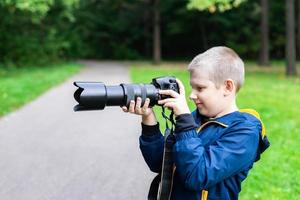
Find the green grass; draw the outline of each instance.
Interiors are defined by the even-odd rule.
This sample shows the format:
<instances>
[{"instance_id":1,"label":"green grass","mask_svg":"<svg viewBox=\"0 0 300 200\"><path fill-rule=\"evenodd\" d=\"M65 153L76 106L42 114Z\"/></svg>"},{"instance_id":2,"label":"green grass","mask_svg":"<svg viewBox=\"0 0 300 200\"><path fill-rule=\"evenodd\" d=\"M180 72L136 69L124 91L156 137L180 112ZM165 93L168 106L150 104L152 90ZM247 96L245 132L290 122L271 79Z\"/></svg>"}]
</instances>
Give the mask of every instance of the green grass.
<instances>
[{"instance_id":1,"label":"green grass","mask_svg":"<svg viewBox=\"0 0 300 200\"><path fill-rule=\"evenodd\" d=\"M32 100L45 91L51 87L60 83L71 75L79 71L80 65L76 64L72 64L59 64L51 66L38 67L36 66L20 68L8 68L0 67L0 117L18 108L28 102Z\"/></svg>"},{"instance_id":2,"label":"green grass","mask_svg":"<svg viewBox=\"0 0 300 200\"><path fill-rule=\"evenodd\" d=\"M238 95L238 104L239 108L254 108L260 113L266 127L271 146L262 156L261 160L255 164L248 177L242 184L242 191L240 195L240 199L245 200L252 200L256 199L263 200L284 200L282 199L295 200L300 199L300 184L299 180L300 174L300 147L299 143L300 139L300 110L298 106L300 105L300 77L286 78L284 74L284 67L280 63L270 68L262 69L249 62L246 66L246 81L244 86ZM186 89L187 96L190 91L188 76L186 69L187 63L167 63L165 67L155 67L148 63L135 63L131 69L131 75L133 82L150 82L153 77L167 75L174 75L183 81ZM155 108L156 115L159 117L159 121L163 124L162 118L160 117L159 108ZM192 111L196 108L190 100L189 105Z\"/></svg>"}]
</instances>

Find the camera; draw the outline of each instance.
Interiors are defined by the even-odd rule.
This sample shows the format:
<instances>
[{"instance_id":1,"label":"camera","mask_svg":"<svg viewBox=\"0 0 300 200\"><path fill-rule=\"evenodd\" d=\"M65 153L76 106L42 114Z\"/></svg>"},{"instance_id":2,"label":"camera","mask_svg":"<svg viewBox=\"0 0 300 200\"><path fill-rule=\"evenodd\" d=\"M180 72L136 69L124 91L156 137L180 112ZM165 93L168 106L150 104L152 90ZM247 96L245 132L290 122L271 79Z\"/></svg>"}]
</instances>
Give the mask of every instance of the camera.
<instances>
[{"instance_id":1,"label":"camera","mask_svg":"<svg viewBox=\"0 0 300 200\"><path fill-rule=\"evenodd\" d=\"M165 76L161 77L153 78L151 84L124 84L108 86L101 82L74 82L74 85L79 88L74 92L74 97L78 104L74 107L74 111L99 110L103 110L107 106L124 106L129 107L130 101L132 100L136 100L137 97L141 97L142 101L142 106L147 98L151 99L150 100L149 108L155 106L153 105L158 105L158 101L170 97L168 96L159 94L159 90L172 90L179 93L179 87L174 76Z\"/></svg>"}]
</instances>

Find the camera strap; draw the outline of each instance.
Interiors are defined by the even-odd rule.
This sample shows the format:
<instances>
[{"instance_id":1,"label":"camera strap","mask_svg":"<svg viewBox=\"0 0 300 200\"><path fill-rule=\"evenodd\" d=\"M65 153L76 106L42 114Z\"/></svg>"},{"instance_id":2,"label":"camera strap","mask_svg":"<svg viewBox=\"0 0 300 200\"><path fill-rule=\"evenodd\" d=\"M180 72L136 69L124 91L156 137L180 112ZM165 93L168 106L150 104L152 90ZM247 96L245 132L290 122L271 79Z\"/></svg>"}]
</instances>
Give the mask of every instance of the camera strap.
<instances>
[{"instance_id":1,"label":"camera strap","mask_svg":"<svg viewBox=\"0 0 300 200\"><path fill-rule=\"evenodd\" d=\"M174 131L175 125L174 116L174 112L172 111L169 117L165 114L165 109L166 108L162 107L162 116L164 117L166 121L165 140L164 148L162 165L162 169L160 173L154 178L151 184L148 195L148 200L169 200L171 196L172 187L173 183L173 179L174 163L172 157L172 150L174 145L176 141L175 140ZM168 121L172 122L171 123L171 128L169 128Z\"/></svg>"}]
</instances>

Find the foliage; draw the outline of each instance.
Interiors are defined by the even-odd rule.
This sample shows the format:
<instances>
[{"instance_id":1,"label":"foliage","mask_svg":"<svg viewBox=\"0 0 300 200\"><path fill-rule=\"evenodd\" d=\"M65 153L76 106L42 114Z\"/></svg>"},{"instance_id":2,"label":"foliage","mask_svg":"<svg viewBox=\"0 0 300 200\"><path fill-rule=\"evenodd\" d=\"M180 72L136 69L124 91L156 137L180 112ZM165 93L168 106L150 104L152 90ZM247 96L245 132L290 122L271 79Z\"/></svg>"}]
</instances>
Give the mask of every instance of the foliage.
<instances>
[{"instance_id":1,"label":"foliage","mask_svg":"<svg viewBox=\"0 0 300 200\"><path fill-rule=\"evenodd\" d=\"M223 12L227 10L229 10L235 7L238 7L241 3L247 1L245 0L189 0L188 6L187 4L188 9L197 9L201 11L208 9L211 13L213 13L217 10Z\"/></svg>"},{"instance_id":2,"label":"foliage","mask_svg":"<svg viewBox=\"0 0 300 200\"><path fill-rule=\"evenodd\" d=\"M90 0L47 0L2 0L0 4L0 63L5 63L5 66L12 65L23 66L24 63L45 64L63 59L84 58L109 59L148 59L152 57L152 32L153 28L152 5L150 0L104 0L100 1ZM162 53L163 59L184 59L189 58L213 46L226 45L236 50L243 58L254 59L258 57L260 45L259 34L260 12L260 6L257 0L166 0L160 1ZM284 1L270 1L270 49L272 58L283 58L285 49L285 20L281 17L284 12ZM217 6L213 14L208 10L212 6ZM191 9L186 9L188 4Z\"/></svg>"},{"instance_id":3,"label":"foliage","mask_svg":"<svg viewBox=\"0 0 300 200\"><path fill-rule=\"evenodd\" d=\"M56 85L64 80L72 74L79 71L80 68L78 64L58 64L54 65L49 65L42 68L34 66L23 68L0 68L0 103L0 117L16 109L35 98L39 95L53 86Z\"/></svg>"},{"instance_id":4,"label":"foliage","mask_svg":"<svg viewBox=\"0 0 300 200\"><path fill-rule=\"evenodd\" d=\"M71 1L60 1L56 0L50 1L41 1L37 0L27 1L7 1L0 3L0 16L1 20L0 27L0 56L0 62L4 63L7 65L21 65L25 63L46 64L58 60L61 56L65 56L64 51L70 47L70 41L68 37L70 27L72 23L72 17L71 4L66 2L75 2L75 0Z\"/></svg>"},{"instance_id":5,"label":"foliage","mask_svg":"<svg viewBox=\"0 0 300 200\"><path fill-rule=\"evenodd\" d=\"M242 191L240 195L240 199L247 200L258 200L269 199L273 200L280 199L285 199L296 200L300 198L300 184L296 177L300 177L300 161L299 157L300 147L298 144L300 139L299 130L300 132L300 120L298 110L293 107L287 105L300 105L299 95L300 89L300 81L299 76L294 78L286 78L284 74L284 67L283 63L272 63L273 67L266 69L262 69L250 63L246 63L246 81L244 86L238 95L238 104L240 108L255 108L261 115L267 130L267 134L272 146L262 155L261 160L254 165L247 178L242 185ZM136 64L131 69L131 75L133 82L150 82L153 77L167 75L174 75L184 82L187 97L190 91L188 75L186 68L187 63L169 63L167 67L163 68L156 68L149 64ZM162 126L164 122L161 116L160 109L156 107L156 115ZM192 111L195 107L191 101L188 101ZM164 130L163 126L160 130ZM180 66L175 68L173 66Z\"/></svg>"},{"instance_id":6,"label":"foliage","mask_svg":"<svg viewBox=\"0 0 300 200\"><path fill-rule=\"evenodd\" d=\"M35 20L42 19L40 18L44 17L50 8L50 7L54 2L54 0L26 0L28 1L20 0L4 0L0 2L1 6L8 7L10 11L12 13L18 10L31 13L33 14L32 19Z\"/></svg>"}]
</instances>

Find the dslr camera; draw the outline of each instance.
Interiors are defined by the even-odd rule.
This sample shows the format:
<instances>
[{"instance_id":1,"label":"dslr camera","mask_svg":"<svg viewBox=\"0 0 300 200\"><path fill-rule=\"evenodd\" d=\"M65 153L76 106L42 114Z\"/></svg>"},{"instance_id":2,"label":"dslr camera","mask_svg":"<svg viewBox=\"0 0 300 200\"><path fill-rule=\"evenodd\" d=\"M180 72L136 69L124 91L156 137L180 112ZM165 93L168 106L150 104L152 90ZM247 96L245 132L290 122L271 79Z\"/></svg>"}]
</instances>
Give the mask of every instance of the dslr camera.
<instances>
[{"instance_id":1,"label":"dslr camera","mask_svg":"<svg viewBox=\"0 0 300 200\"><path fill-rule=\"evenodd\" d=\"M164 76L162 77L153 78L151 84L125 84L123 83L119 85L107 86L101 82L74 82L74 85L78 87L74 94L74 98L79 104L74 107L74 111L99 110L103 110L107 106L124 106L129 107L130 101L132 100L136 100L137 97L141 97L142 101L142 106L147 98L151 99L149 107L153 107L154 105L158 105L158 101L170 97L168 96L159 94L159 90L172 90L179 93L179 87L174 76Z\"/></svg>"}]
</instances>

